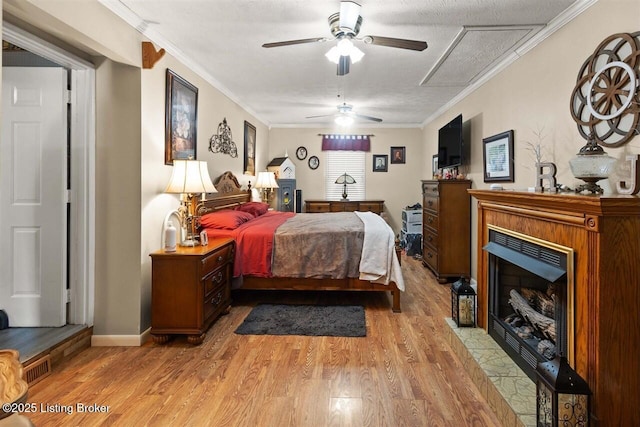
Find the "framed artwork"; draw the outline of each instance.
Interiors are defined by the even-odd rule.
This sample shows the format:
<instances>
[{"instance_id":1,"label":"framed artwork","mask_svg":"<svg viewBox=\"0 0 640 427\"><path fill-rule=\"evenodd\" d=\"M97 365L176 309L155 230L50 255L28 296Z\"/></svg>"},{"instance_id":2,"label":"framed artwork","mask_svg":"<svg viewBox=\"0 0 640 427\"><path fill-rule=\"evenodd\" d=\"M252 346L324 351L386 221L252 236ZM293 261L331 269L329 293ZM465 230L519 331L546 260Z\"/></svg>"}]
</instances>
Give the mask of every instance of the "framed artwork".
<instances>
[{"instance_id":1,"label":"framed artwork","mask_svg":"<svg viewBox=\"0 0 640 427\"><path fill-rule=\"evenodd\" d=\"M244 120L244 174L249 175L255 175L255 155L256 133L256 127Z\"/></svg>"},{"instance_id":2,"label":"framed artwork","mask_svg":"<svg viewBox=\"0 0 640 427\"><path fill-rule=\"evenodd\" d=\"M174 159L196 159L197 111L198 89L169 69L167 69L166 76L165 127L165 165L173 165Z\"/></svg>"},{"instance_id":3,"label":"framed artwork","mask_svg":"<svg viewBox=\"0 0 640 427\"><path fill-rule=\"evenodd\" d=\"M310 169L314 170L318 168L319 166L319 158L316 156L311 156L308 161L308 166L309 164Z\"/></svg>"},{"instance_id":4,"label":"framed artwork","mask_svg":"<svg viewBox=\"0 0 640 427\"><path fill-rule=\"evenodd\" d=\"M510 130L493 136L483 139L484 182L514 182L514 131Z\"/></svg>"},{"instance_id":5,"label":"framed artwork","mask_svg":"<svg viewBox=\"0 0 640 427\"><path fill-rule=\"evenodd\" d=\"M406 152L406 147L391 147L391 163L394 164L405 164L406 162L405 154Z\"/></svg>"},{"instance_id":6,"label":"framed artwork","mask_svg":"<svg viewBox=\"0 0 640 427\"><path fill-rule=\"evenodd\" d=\"M373 157L373 172L387 172L388 166L388 155L378 155L374 154Z\"/></svg>"},{"instance_id":7,"label":"framed artwork","mask_svg":"<svg viewBox=\"0 0 640 427\"><path fill-rule=\"evenodd\" d=\"M437 154L432 156L432 176L436 176L438 173L438 156Z\"/></svg>"}]
</instances>

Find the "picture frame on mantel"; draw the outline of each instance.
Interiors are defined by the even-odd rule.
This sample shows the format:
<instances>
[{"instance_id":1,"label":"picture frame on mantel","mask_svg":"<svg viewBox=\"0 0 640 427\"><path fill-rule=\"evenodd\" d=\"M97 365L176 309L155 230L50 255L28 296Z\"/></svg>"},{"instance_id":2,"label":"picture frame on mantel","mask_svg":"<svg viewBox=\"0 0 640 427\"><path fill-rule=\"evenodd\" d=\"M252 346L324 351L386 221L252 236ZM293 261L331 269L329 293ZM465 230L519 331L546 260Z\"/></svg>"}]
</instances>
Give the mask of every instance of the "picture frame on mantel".
<instances>
[{"instance_id":1,"label":"picture frame on mantel","mask_svg":"<svg viewBox=\"0 0 640 427\"><path fill-rule=\"evenodd\" d=\"M483 139L483 146L484 182L514 182L514 130L509 130L493 136Z\"/></svg>"},{"instance_id":2,"label":"picture frame on mantel","mask_svg":"<svg viewBox=\"0 0 640 427\"><path fill-rule=\"evenodd\" d=\"M196 159L197 149L197 117L198 89L168 68L166 74L165 124L165 165L173 165L173 160L183 160Z\"/></svg>"},{"instance_id":3,"label":"picture frame on mantel","mask_svg":"<svg viewBox=\"0 0 640 427\"><path fill-rule=\"evenodd\" d=\"M255 176L255 159L256 137L256 127L248 122L249 121L244 121L244 167L243 165L244 174L247 175Z\"/></svg>"}]
</instances>

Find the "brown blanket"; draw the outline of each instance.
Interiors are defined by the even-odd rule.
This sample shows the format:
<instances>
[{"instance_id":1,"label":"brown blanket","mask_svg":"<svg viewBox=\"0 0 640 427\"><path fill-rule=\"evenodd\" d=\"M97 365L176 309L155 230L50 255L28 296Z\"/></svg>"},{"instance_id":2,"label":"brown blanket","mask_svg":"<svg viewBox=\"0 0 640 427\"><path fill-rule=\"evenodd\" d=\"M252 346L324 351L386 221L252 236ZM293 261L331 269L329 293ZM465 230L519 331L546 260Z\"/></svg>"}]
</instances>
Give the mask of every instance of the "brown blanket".
<instances>
[{"instance_id":1,"label":"brown blanket","mask_svg":"<svg viewBox=\"0 0 640 427\"><path fill-rule=\"evenodd\" d=\"M338 213L300 213L289 219L277 229L274 238L272 273L275 277L336 278L359 278L359 267L364 237L364 225L357 215L351 212L340 212Z\"/></svg>"}]
</instances>

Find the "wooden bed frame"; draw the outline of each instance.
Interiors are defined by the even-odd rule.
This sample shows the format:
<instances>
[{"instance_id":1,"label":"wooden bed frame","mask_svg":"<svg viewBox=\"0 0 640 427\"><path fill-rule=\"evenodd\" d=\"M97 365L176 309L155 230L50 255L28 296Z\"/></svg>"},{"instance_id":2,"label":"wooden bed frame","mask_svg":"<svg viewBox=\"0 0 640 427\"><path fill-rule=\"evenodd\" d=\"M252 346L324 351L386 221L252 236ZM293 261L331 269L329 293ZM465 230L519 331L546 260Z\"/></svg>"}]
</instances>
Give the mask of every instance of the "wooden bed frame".
<instances>
[{"instance_id":1,"label":"wooden bed frame","mask_svg":"<svg viewBox=\"0 0 640 427\"><path fill-rule=\"evenodd\" d=\"M258 290L273 290L350 291L367 291L390 292L392 296L392 310L397 313L401 312L400 301L400 292L395 283L391 282L387 285L375 283L355 278L335 279L291 278L263 278L244 275L241 289ZM198 209L199 214L226 209L232 209L238 205L251 200L251 190L242 190L235 176L230 172L225 172L213 182L219 193L208 193Z\"/></svg>"}]
</instances>

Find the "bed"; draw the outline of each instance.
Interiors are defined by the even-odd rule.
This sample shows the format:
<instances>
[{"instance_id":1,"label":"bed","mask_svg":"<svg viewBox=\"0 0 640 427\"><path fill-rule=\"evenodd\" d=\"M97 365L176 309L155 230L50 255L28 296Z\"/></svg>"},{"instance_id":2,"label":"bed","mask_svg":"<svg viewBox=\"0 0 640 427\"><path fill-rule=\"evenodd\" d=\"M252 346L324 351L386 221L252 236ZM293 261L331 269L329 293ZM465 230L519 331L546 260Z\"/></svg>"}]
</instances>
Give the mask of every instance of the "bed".
<instances>
[{"instance_id":1,"label":"bed","mask_svg":"<svg viewBox=\"0 0 640 427\"><path fill-rule=\"evenodd\" d=\"M369 291L388 292L392 294L392 310L400 313L400 292L405 289L393 232L380 216L369 212L304 213L279 212L267 209L267 204L250 201L250 191L242 190L232 173L226 172L214 181L218 193L208 194L199 211L201 228L209 238L220 237L233 237L236 243L236 253L234 265L234 288L257 290Z\"/></svg>"}]
</instances>

